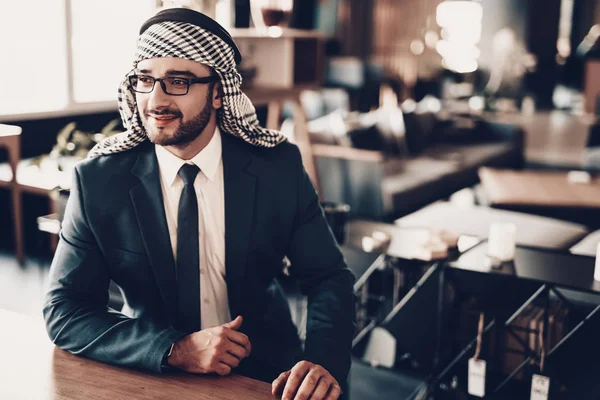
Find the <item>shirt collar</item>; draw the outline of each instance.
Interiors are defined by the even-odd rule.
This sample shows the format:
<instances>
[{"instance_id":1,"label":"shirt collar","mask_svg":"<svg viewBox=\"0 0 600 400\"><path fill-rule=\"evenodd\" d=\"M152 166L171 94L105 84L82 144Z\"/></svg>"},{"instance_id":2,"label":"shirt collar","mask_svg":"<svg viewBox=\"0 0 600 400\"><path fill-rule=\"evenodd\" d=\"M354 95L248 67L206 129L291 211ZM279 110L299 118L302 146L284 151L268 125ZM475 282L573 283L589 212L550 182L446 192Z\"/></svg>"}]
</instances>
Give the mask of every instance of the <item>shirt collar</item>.
<instances>
[{"instance_id":1,"label":"shirt collar","mask_svg":"<svg viewBox=\"0 0 600 400\"><path fill-rule=\"evenodd\" d=\"M159 165L159 169L164 181L167 185L172 186L182 165L186 163L192 163L199 167L201 171L211 182L215 180L222 155L222 146L220 129L216 127L213 137L206 147L195 156L188 161L181 159L161 146L155 144L155 151Z\"/></svg>"}]
</instances>

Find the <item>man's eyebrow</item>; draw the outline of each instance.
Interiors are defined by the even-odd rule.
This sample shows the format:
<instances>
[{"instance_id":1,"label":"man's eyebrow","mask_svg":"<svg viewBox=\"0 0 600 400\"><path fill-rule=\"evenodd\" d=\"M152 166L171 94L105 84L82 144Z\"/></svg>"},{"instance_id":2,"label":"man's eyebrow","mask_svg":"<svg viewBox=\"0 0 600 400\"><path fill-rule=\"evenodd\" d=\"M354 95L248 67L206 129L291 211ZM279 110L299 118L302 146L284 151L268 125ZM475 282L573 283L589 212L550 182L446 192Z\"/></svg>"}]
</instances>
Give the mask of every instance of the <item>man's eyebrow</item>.
<instances>
[{"instance_id":1,"label":"man's eyebrow","mask_svg":"<svg viewBox=\"0 0 600 400\"><path fill-rule=\"evenodd\" d=\"M188 70L172 70L174 69L166 71L165 75L168 76L183 76L191 78L197 78L197 75Z\"/></svg>"},{"instance_id":2,"label":"man's eyebrow","mask_svg":"<svg viewBox=\"0 0 600 400\"><path fill-rule=\"evenodd\" d=\"M197 75L188 70L176 70L172 69L167 71L166 70L165 76L180 76L192 78L197 78ZM151 75L152 71L153 70L147 69L136 70L138 74L146 74Z\"/></svg>"}]
</instances>

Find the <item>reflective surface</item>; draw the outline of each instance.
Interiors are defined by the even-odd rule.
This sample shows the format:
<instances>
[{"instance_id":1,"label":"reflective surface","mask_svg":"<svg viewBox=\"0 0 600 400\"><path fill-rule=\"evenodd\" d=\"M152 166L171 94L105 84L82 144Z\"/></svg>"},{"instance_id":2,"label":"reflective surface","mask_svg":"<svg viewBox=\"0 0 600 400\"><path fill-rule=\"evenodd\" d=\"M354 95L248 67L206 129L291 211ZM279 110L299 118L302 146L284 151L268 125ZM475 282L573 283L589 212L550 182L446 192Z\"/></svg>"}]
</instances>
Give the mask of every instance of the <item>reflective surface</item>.
<instances>
[{"instance_id":1,"label":"reflective surface","mask_svg":"<svg viewBox=\"0 0 600 400\"><path fill-rule=\"evenodd\" d=\"M488 244L484 242L461 256L454 262L450 263L450 267L463 270L483 272L508 276L544 283L555 284L567 288L588 292L600 294L600 282L593 280L595 260L593 257L575 255L554 251L522 247L517 247L514 261L502 263L497 267L492 267L488 254Z\"/></svg>"}]
</instances>

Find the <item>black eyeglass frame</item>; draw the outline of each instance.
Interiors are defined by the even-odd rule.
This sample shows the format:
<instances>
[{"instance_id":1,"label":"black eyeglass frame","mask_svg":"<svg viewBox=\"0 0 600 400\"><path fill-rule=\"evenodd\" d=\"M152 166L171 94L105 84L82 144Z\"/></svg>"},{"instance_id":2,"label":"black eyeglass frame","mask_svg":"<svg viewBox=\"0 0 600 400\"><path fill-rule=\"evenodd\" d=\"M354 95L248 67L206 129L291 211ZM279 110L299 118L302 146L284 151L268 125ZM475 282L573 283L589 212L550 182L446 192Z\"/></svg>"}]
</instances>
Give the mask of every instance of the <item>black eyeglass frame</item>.
<instances>
[{"instance_id":1,"label":"black eyeglass frame","mask_svg":"<svg viewBox=\"0 0 600 400\"><path fill-rule=\"evenodd\" d=\"M133 74L129 75L128 79L132 90L137 93L146 94L152 93L155 87L156 82L158 81L164 93L168 95L175 96L183 96L188 94L190 86L193 84L206 84L220 80L218 76L212 76L193 78L173 77L155 78L149 75L143 75ZM187 87L185 93L181 93L175 94L168 92L166 82L165 84L164 80L172 80L174 79L187 81ZM148 78L153 80L153 84L149 91L144 91L136 90L136 81L139 77L143 77Z\"/></svg>"}]
</instances>

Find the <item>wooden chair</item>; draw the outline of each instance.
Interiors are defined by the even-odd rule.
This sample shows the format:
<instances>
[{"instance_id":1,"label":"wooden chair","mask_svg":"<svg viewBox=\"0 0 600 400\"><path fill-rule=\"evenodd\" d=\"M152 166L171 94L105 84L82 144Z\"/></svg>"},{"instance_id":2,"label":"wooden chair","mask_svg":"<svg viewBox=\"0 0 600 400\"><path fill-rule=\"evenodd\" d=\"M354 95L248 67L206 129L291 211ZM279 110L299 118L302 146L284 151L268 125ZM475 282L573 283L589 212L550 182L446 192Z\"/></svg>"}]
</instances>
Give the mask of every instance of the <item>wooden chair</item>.
<instances>
[{"instance_id":1,"label":"wooden chair","mask_svg":"<svg viewBox=\"0 0 600 400\"><path fill-rule=\"evenodd\" d=\"M11 198L13 215L14 233L16 249L16 256L19 263L24 264L25 258L23 236L23 223L22 214L21 191L20 187L17 181L17 170L20 159L20 137L22 130L19 126L0 124L0 147L4 148L8 151L10 169L12 174L9 181L0 179L0 187L8 188L11 192Z\"/></svg>"},{"instance_id":2,"label":"wooden chair","mask_svg":"<svg viewBox=\"0 0 600 400\"><path fill-rule=\"evenodd\" d=\"M266 128L278 130L280 127L279 123L284 102L290 102L293 106L293 113L295 144L299 147L304 166L315 187L319 194L319 183L312 149L308 132L307 119L300 101L300 94L305 90L313 90L319 87L315 85L297 85L292 88L256 87L250 87L243 90L255 106L267 106L267 115Z\"/></svg>"}]
</instances>

